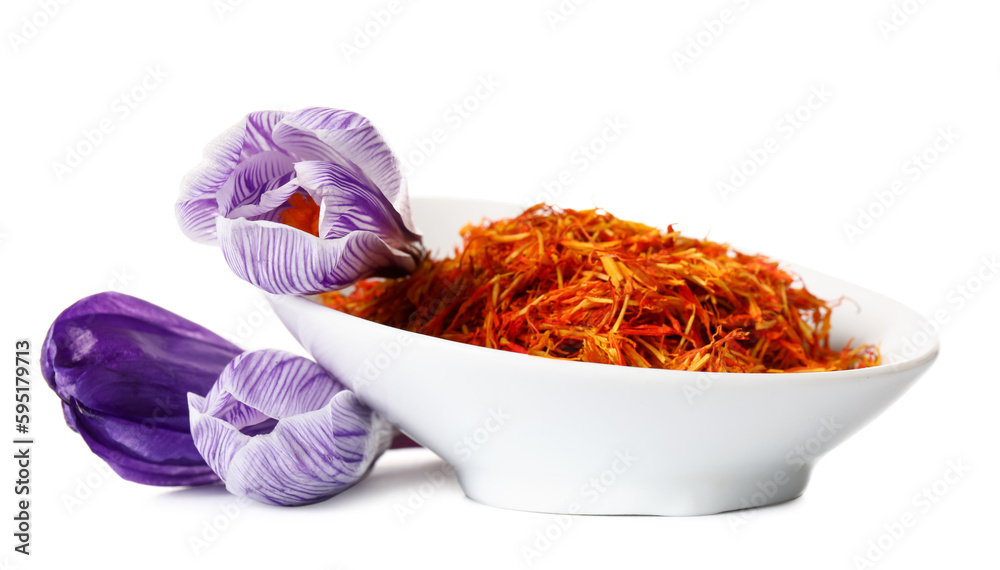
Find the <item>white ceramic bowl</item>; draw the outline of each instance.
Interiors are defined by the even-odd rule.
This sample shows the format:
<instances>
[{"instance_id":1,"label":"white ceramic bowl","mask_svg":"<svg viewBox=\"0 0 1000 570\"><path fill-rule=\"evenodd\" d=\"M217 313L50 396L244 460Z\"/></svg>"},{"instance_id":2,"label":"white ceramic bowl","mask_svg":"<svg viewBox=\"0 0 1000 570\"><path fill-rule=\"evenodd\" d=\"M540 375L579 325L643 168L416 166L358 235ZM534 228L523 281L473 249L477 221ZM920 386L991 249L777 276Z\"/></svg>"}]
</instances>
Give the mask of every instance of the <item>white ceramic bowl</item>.
<instances>
[{"instance_id":1,"label":"white ceramic bowl","mask_svg":"<svg viewBox=\"0 0 1000 570\"><path fill-rule=\"evenodd\" d=\"M807 269L790 265L814 293L829 300L846 294L860 309L847 302L833 313L832 343L839 347L853 336L856 342L880 343L887 365L850 371L784 374L727 374L647 369L547 359L462 344L392 328L340 313L300 297L269 297L282 322L315 359L404 432L451 463L467 496L484 504L514 509L554 513L700 515L782 502L802 494L815 461L881 413L929 367L938 353L937 340L920 332L921 315L885 297ZM459 242L458 229L468 222L515 215L523 208L513 204L453 199L413 199L413 213L429 248L448 253Z\"/></svg>"}]
</instances>

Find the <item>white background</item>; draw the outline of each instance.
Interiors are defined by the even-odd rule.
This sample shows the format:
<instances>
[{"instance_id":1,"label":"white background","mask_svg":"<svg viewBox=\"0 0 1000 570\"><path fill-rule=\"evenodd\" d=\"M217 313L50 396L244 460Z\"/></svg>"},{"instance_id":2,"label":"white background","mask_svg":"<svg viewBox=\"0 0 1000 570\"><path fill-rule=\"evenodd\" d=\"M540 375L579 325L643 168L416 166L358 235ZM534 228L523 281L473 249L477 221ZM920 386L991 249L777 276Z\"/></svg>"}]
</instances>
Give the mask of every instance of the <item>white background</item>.
<instances>
[{"instance_id":1,"label":"white background","mask_svg":"<svg viewBox=\"0 0 1000 570\"><path fill-rule=\"evenodd\" d=\"M881 568L996 567L998 460L996 442L998 282L985 260L1000 253L997 224L998 108L1000 97L1000 4L986 1L702 2L564 1L565 21L549 20L559 2L405 1L384 26L371 14L389 8L387 0L355 2L69 2L45 16L43 1L7 0L2 5L3 198L0 213L2 348L27 337L37 349L52 318L78 298L111 288L142 297L253 347L298 348L276 319L262 310L260 293L231 274L217 249L188 242L176 226L172 209L181 176L198 162L203 145L250 110L326 106L353 109L371 118L400 155L418 164L409 177L412 194L500 198L529 203L566 169L573 182L549 193L562 206L602 206L620 217L633 218L795 261L896 298L931 318L943 314L942 355L928 374L884 415L821 461L803 498L756 512L742 527L725 515L692 518L580 517L532 563L537 568L678 567L855 568L880 538L886 549L872 565ZM401 522L397 512L443 464L427 450L391 451L365 482L333 500L307 508L285 509L240 503L222 489L175 490L141 487L109 474L62 421L58 400L35 373L33 399L32 540L30 559L13 552L14 461L0 468L0 547L8 568L58 568L78 563L101 568L219 567L223 564L301 568L435 567L518 568L551 517L485 507L468 500L450 476ZM779 148L726 200L717 186L770 137ZM944 476L950 461L971 467L924 511L912 499ZM934 143L940 128L958 136L917 178L910 161ZM896 540L882 535L908 511L917 521ZM0 407L0 433L13 433L13 402ZM626 125L614 141L598 141L608 120ZM417 142L441 128L445 140L426 153ZM887 207L876 200L896 179L905 184ZM86 134L103 123L109 132L88 149ZM604 150L582 169L580 145ZM872 212L859 233L844 230L859 220L859 207ZM87 154L67 173L68 146ZM785 114L809 118L790 131ZM458 122L454 104L476 107ZM206 538L209 547L194 551L191 537ZM830 93L825 102L808 96L812 88ZM482 80L498 84L492 92L475 90ZM958 302L965 284L979 290Z\"/></svg>"}]
</instances>

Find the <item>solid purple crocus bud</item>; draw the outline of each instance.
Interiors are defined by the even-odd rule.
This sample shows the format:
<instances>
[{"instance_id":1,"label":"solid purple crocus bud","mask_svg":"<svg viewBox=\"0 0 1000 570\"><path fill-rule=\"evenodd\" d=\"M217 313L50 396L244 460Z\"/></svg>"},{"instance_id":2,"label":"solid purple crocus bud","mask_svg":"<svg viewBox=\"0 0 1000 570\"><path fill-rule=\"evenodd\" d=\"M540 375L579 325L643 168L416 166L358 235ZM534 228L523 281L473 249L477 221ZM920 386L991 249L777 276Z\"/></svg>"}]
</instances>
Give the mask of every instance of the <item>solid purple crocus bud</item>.
<instances>
[{"instance_id":1,"label":"solid purple crocus bud","mask_svg":"<svg viewBox=\"0 0 1000 570\"><path fill-rule=\"evenodd\" d=\"M269 504L288 506L309 504L327 499L347 489L365 476L373 462L389 447L394 435L394 428L318 365L308 359L278 350L262 350L241 354L227 366L207 396L189 395L191 429L195 443L207 462L223 480L230 492Z\"/></svg>"},{"instance_id":2,"label":"solid purple crocus bud","mask_svg":"<svg viewBox=\"0 0 1000 570\"><path fill-rule=\"evenodd\" d=\"M219 479L201 457L190 434L187 393L206 394L228 362L241 352L239 348L204 328L175 314L140 299L115 292L105 292L82 299L63 311L52 324L42 347L41 360L42 375L63 402L63 411L68 425L80 434L93 452L103 459L124 479L150 485L197 485L215 482Z\"/></svg>"},{"instance_id":3,"label":"solid purple crocus bud","mask_svg":"<svg viewBox=\"0 0 1000 570\"><path fill-rule=\"evenodd\" d=\"M291 113L267 111L251 113L207 146L203 162L183 179L181 195L174 209L184 233L196 241L220 245L227 262L238 276L269 292L279 294L311 294L343 288L365 277L403 275L413 270L422 253L421 238L412 222L406 184L397 159L369 119L350 111L322 108L307 108Z\"/></svg>"}]
</instances>

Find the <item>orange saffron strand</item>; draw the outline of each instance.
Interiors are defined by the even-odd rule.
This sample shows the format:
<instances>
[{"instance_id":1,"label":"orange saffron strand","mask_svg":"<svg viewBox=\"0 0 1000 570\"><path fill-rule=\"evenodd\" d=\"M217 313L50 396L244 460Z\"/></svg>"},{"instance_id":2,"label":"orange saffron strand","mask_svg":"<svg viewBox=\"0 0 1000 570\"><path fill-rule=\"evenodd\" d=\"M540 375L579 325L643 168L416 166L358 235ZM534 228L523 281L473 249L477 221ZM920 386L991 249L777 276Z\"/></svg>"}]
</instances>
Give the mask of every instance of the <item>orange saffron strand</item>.
<instances>
[{"instance_id":1,"label":"orange saffron strand","mask_svg":"<svg viewBox=\"0 0 1000 570\"><path fill-rule=\"evenodd\" d=\"M514 218L467 225L462 231L463 243L451 257L437 261L425 256L414 273L402 278L362 281L348 294L333 292L321 295L326 306L375 322L449 340L543 357L644 367L721 372L793 372L838 370L873 366L882 363L877 345L864 345L833 350L829 345L830 316L834 305L812 295L795 277L764 256L742 254L725 244L685 237L669 226L665 232L645 225L616 218L601 210L574 211L538 204Z\"/></svg>"},{"instance_id":2,"label":"orange saffron strand","mask_svg":"<svg viewBox=\"0 0 1000 570\"><path fill-rule=\"evenodd\" d=\"M310 197L301 192L295 192L289 199L286 204L285 208L281 213L278 219L279 222L305 232L317 237L319 233L319 219L320 209L318 204Z\"/></svg>"}]
</instances>

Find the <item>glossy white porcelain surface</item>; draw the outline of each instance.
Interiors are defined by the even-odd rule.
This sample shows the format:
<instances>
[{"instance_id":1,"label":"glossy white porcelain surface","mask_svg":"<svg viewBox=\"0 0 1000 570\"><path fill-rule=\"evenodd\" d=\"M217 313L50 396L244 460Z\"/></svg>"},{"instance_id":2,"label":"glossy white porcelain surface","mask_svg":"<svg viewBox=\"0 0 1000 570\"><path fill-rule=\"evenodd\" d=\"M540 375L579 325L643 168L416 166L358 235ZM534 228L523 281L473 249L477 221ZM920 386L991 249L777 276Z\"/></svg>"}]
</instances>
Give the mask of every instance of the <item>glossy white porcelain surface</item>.
<instances>
[{"instance_id":1,"label":"glossy white porcelain surface","mask_svg":"<svg viewBox=\"0 0 1000 570\"><path fill-rule=\"evenodd\" d=\"M467 495L478 502L506 508L553 513L699 515L781 502L801 495L817 460L888 408L930 365L937 355L937 340L920 333L921 315L883 296L801 267L789 265L816 295L832 300L844 295L852 299L834 311L832 344L878 342L889 363L875 368L835 372L790 374L711 374L560 361L476 347L398 330L339 313L301 297L270 297L283 323L316 360L407 434L452 464ZM516 215L521 206L486 201L414 198L413 213L429 247L446 253L459 242L458 229L468 221Z\"/></svg>"}]
</instances>

